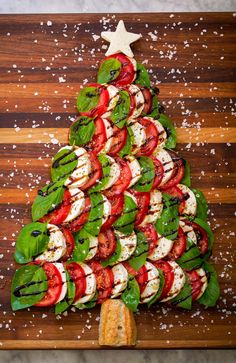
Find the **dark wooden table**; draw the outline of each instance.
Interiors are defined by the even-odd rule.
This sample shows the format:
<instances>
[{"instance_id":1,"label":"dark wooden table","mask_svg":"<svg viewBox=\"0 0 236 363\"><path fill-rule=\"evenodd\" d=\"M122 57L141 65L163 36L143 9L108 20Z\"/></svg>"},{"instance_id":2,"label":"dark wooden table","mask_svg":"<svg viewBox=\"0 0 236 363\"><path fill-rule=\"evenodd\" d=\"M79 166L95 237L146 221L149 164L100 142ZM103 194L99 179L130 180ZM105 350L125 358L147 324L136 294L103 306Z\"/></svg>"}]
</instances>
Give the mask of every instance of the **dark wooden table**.
<instances>
[{"instance_id":1,"label":"dark wooden table","mask_svg":"<svg viewBox=\"0 0 236 363\"><path fill-rule=\"evenodd\" d=\"M216 264L222 291L218 306L208 310L196 305L191 312L155 307L150 310L142 307L136 317L138 332L137 348L177 348L232 347L236 345L234 312L236 304L235 295L236 274L234 269L236 245L235 230L235 182L236 168L235 161L236 151L235 112L236 18L232 13L145 14L22 15L0 15L0 147L1 182L0 199L1 224L0 233L1 240L0 257L0 300L1 304L0 321L0 347L5 349L60 348L98 348L98 324L99 308L88 312L71 312L57 320L52 310L37 309L12 313L10 307L10 281L16 267L12 255L17 234L22 225L30 221L30 206L38 186L42 186L49 177L50 158L66 140L71 117L76 116L75 98L84 80L95 81L98 62L104 57L104 41L95 38L106 28L113 29L121 17L126 23L127 29L137 33L141 32L143 36L133 47L136 59L145 63L151 74L154 83L159 83L161 101L165 106L167 114L173 118L178 130L178 150L190 162L193 186L203 190L210 204L210 218L216 239L212 261Z\"/></svg>"}]
</instances>

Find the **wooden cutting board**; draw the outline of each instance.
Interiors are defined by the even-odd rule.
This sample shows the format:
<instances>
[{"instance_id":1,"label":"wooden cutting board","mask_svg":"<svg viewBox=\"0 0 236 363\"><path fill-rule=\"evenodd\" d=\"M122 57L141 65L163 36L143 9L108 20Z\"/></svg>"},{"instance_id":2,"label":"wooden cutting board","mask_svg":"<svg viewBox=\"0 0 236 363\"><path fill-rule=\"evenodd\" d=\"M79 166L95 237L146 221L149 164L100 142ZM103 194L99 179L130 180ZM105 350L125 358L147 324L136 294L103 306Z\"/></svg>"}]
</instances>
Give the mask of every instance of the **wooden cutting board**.
<instances>
[{"instance_id":1,"label":"wooden cutting board","mask_svg":"<svg viewBox=\"0 0 236 363\"><path fill-rule=\"evenodd\" d=\"M133 47L136 59L146 64L154 82L159 83L161 101L165 106L167 115L172 117L177 127L178 135L178 149L191 165L192 185L204 191L210 205L210 219L216 239L212 261L216 264L221 288L221 296L217 308L206 310L196 304L191 312L157 307L148 310L144 306L136 316L138 331L137 348L185 348L232 347L236 345L235 326L235 296L236 274L234 269L236 245L235 210L236 140L235 111L236 17L231 13L145 14L22 15L0 15L0 159L1 171L0 210L1 214L0 281L0 347L4 349L47 349L97 348L99 310L69 312L67 316L56 318L52 310L33 308L28 311L11 312L9 301L10 297L10 281L16 267L12 255L17 234L23 224L30 222L30 205L38 187L43 185L49 177L50 159L67 139L67 129L76 113L75 101L82 82L95 82L98 63L104 58L106 43L98 37L103 29L114 29L118 20L123 18L129 31L142 33L143 37Z\"/></svg>"}]
</instances>

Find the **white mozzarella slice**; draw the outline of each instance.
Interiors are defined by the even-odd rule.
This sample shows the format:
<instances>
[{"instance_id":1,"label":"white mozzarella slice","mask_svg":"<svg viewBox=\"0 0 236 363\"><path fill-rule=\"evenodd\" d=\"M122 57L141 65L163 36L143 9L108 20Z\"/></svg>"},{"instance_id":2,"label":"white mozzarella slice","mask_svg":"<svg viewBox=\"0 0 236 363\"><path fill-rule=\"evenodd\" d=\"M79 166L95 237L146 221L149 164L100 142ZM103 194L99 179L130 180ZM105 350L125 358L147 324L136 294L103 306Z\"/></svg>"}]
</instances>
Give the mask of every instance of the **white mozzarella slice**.
<instances>
[{"instance_id":1,"label":"white mozzarella slice","mask_svg":"<svg viewBox=\"0 0 236 363\"><path fill-rule=\"evenodd\" d=\"M160 285L160 281L159 272L155 266L149 262L146 262L145 265L147 272L147 282L145 288L140 297L140 302L143 303L147 303L155 296L158 291Z\"/></svg>"},{"instance_id":2,"label":"white mozzarella slice","mask_svg":"<svg viewBox=\"0 0 236 363\"><path fill-rule=\"evenodd\" d=\"M150 203L148 212L140 225L143 226L149 223L155 223L157 219L159 219L161 215L163 208L162 197L162 193L156 189L150 192Z\"/></svg>"},{"instance_id":3,"label":"white mozzarella slice","mask_svg":"<svg viewBox=\"0 0 236 363\"><path fill-rule=\"evenodd\" d=\"M111 294L111 298L115 298L118 297L127 286L128 280L128 273L125 267L120 263L112 267L113 277L114 275L114 281L113 288Z\"/></svg>"},{"instance_id":4,"label":"white mozzarella slice","mask_svg":"<svg viewBox=\"0 0 236 363\"><path fill-rule=\"evenodd\" d=\"M103 211L102 224L104 224L107 220L111 213L111 205L108 199L103 195L102 194L103 202L104 202L103 205Z\"/></svg>"},{"instance_id":5,"label":"white mozzarella slice","mask_svg":"<svg viewBox=\"0 0 236 363\"><path fill-rule=\"evenodd\" d=\"M60 295L55 304L61 301L65 298L67 291L67 285L66 276L66 272L62 263L53 263L53 264L58 270L61 276L62 280L62 289Z\"/></svg>"},{"instance_id":6,"label":"white mozzarella slice","mask_svg":"<svg viewBox=\"0 0 236 363\"><path fill-rule=\"evenodd\" d=\"M129 167L131 171L132 178L130 184L129 183L129 188L138 182L142 175L141 171L141 167L137 159L132 155L127 155L125 158L125 159L128 163Z\"/></svg>"},{"instance_id":7,"label":"white mozzarella slice","mask_svg":"<svg viewBox=\"0 0 236 363\"><path fill-rule=\"evenodd\" d=\"M206 273L203 268L200 268L196 270L196 271L200 277L201 279L202 284L203 284L201 288L201 290L196 299L196 300L200 299L200 298L204 293L208 285L208 281L207 278Z\"/></svg>"},{"instance_id":8,"label":"white mozzarella slice","mask_svg":"<svg viewBox=\"0 0 236 363\"><path fill-rule=\"evenodd\" d=\"M79 187L86 183L88 181L90 172L91 172L91 164L89 156L87 152L84 148L75 148L74 151L78 158L77 160L77 164L76 168L72 173L66 180L64 184L65 186L72 187Z\"/></svg>"},{"instance_id":9,"label":"white mozzarella slice","mask_svg":"<svg viewBox=\"0 0 236 363\"><path fill-rule=\"evenodd\" d=\"M69 191L71 195L71 200L72 202L70 210L66 218L63 222L64 223L69 222L73 220L79 216L82 212L84 208L85 204L85 199L84 194L80 189L76 188L69 188Z\"/></svg>"},{"instance_id":10,"label":"white mozzarella slice","mask_svg":"<svg viewBox=\"0 0 236 363\"><path fill-rule=\"evenodd\" d=\"M129 259L134 252L136 248L137 242L137 237L134 231L130 235L126 235L121 232L116 230L115 233L117 237L119 240L121 247L121 253L117 261L117 262L121 262L126 260Z\"/></svg>"},{"instance_id":11,"label":"white mozzarella slice","mask_svg":"<svg viewBox=\"0 0 236 363\"><path fill-rule=\"evenodd\" d=\"M90 260L96 255L98 247L98 238L94 236L90 235L88 236L89 240L89 251L87 257L85 259L86 261Z\"/></svg>"},{"instance_id":12,"label":"white mozzarella slice","mask_svg":"<svg viewBox=\"0 0 236 363\"><path fill-rule=\"evenodd\" d=\"M197 237L195 232L192 228L192 231L187 232L187 238L189 238L189 240L190 240L195 244L197 245Z\"/></svg>"},{"instance_id":13,"label":"white mozzarella slice","mask_svg":"<svg viewBox=\"0 0 236 363\"><path fill-rule=\"evenodd\" d=\"M116 183L120 176L120 170L119 166L112 157L111 157L107 155L106 154L106 158L109 160L110 164L110 172L109 179L107 183L102 190L108 189L113 186L112 185Z\"/></svg>"},{"instance_id":14,"label":"white mozzarella slice","mask_svg":"<svg viewBox=\"0 0 236 363\"><path fill-rule=\"evenodd\" d=\"M161 123L157 120L154 119L150 117L144 117L154 123L158 131L158 144L156 150L156 151L162 148L164 148L165 144L167 140L167 134L164 128Z\"/></svg>"},{"instance_id":15,"label":"white mozzarella slice","mask_svg":"<svg viewBox=\"0 0 236 363\"><path fill-rule=\"evenodd\" d=\"M194 243L197 244L197 237L195 232L192 226L185 223L185 220L180 218L180 223L179 221L180 226L183 230L187 237L188 238Z\"/></svg>"},{"instance_id":16,"label":"white mozzarella slice","mask_svg":"<svg viewBox=\"0 0 236 363\"><path fill-rule=\"evenodd\" d=\"M146 136L145 127L142 125L137 121L133 119L129 119L128 123L131 129L133 136L133 146L132 150L133 154L137 153L140 149L143 144L144 144L146 140Z\"/></svg>"},{"instance_id":17,"label":"white mozzarella slice","mask_svg":"<svg viewBox=\"0 0 236 363\"><path fill-rule=\"evenodd\" d=\"M144 98L143 94L141 90L137 85L131 84L128 88L129 93L134 96L135 100L135 107L132 114L132 118L136 118L140 116L143 110L145 101Z\"/></svg>"},{"instance_id":18,"label":"white mozzarella slice","mask_svg":"<svg viewBox=\"0 0 236 363\"><path fill-rule=\"evenodd\" d=\"M115 107L119 99L119 89L112 85L107 85L107 88L106 88L109 94L109 103L106 111L104 115L103 116L104 118L108 118L110 115L112 111Z\"/></svg>"},{"instance_id":19,"label":"white mozzarella slice","mask_svg":"<svg viewBox=\"0 0 236 363\"><path fill-rule=\"evenodd\" d=\"M111 122L110 123L107 119L103 118L102 120L103 120L105 127L107 141L106 141L104 146L102 150L102 152L108 153L110 150L113 143L113 128Z\"/></svg>"},{"instance_id":20,"label":"white mozzarella slice","mask_svg":"<svg viewBox=\"0 0 236 363\"><path fill-rule=\"evenodd\" d=\"M127 57L130 61L132 64L134 68L135 73L137 70L137 63L135 59L130 57ZM136 74L134 78L135 80L136 76Z\"/></svg>"},{"instance_id":21,"label":"white mozzarella slice","mask_svg":"<svg viewBox=\"0 0 236 363\"><path fill-rule=\"evenodd\" d=\"M79 303L83 304L91 300L93 297L96 291L96 281L95 276L92 270L88 265L81 262L79 264L83 269L85 273L86 283L86 287L84 295L75 302L73 304L75 305Z\"/></svg>"},{"instance_id":22,"label":"white mozzarella slice","mask_svg":"<svg viewBox=\"0 0 236 363\"><path fill-rule=\"evenodd\" d=\"M185 275L181 267L174 261L168 261L168 262L172 267L174 274L174 278L173 283L169 292L168 293L167 297L161 300L163 302L168 301L174 298L179 294L183 287L185 283Z\"/></svg>"},{"instance_id":23,"label":"white mozzarella slice","mask_svg":"<svg viewBox=\"0 0 236 363\"><path fill-rule=\"evenodd\" d=\"M172 159L170 155L166 150L162 149L158 149L154 154L155 157L160 161L162 165L164 170L164 174L161 182L159 186L163 185L164 184L171 178L174 168L174 164Z\"/></svg>"},{"instance_id":24,"label":"white mozzarella slice","mask_svg":"<svg viewBox=\"0 0 236 363\"><path fill-rule=\"evenodd\" d=\"M182 184L178 184L177 187L181 190L184 195L184 201L185 199L184 208L181 214L184 214L194 216L196 215L197 205L196 197L195 196L193 192L186 186Z\"/></svg>"},{"instance_id":25,"label":"white mozzarella slice","mask_svg":"<svg viewBox=\"0 0 236 363\"><path fill-rule=\"evenodd\" d=\"M159 235L158 234L158 238L156 246L152 253L148 255L148 259L155 261L159 260L167 256L173 247L174 241L168 239Z\"/></svg>"},{"instance_id":26,"label":"white mozzarella slice","mask_svg":"<svg viewBox=\"0 0 236 363\"><path fill-rule=\"evenodd\" d=\"M65 254L66 250L66 241L64 236L58 226L50 224L48 224L47 228L49 232L49 241L47 247L47 248L41 255L37 257L37 260L44 261L53 262L57 261Z\"/></svg>"}]
</instances>

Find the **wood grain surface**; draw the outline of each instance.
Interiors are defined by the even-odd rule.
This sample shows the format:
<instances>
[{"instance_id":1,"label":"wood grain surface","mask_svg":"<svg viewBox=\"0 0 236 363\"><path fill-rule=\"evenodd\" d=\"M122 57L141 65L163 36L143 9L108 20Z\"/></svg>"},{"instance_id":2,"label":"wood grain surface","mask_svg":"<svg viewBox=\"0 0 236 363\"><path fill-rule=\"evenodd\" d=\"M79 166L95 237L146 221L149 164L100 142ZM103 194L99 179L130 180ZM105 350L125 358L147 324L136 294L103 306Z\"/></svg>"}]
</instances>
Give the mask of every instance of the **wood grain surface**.
<instances>
[{"instance_id":1,"label":"wood grain surface","mask_svg":"<svg viewBox=\"0 0 236 363\"><path fill-rule=\"evenodd\" d=\"M236 140L235 107L236 85L235 81L236 51L236 18L232 13L144 14L13 15L0 15L0 212L1 218L0 241L0 349L98 349L98 326L99 308L89 311L71 311L57 319L52 310L36 308L12 313L10 307L10 280L16 268L12 255L17 234L23 225L30 221L30 205L38 187L43 185L49 178L50 159L67 139L67 128L76 116L75 100L82 84L95 81L98 64L104 57L106 43L96 36L106 29L114 30L117 21L123 18L129 31L143 34L142 38L133 45L135 59L146 64L153 81L160 88L160 99L166 110L166 114L173 118L178 134L178 151L190 162L193 186L203 190L210 204L210 219L216 240L212 258L218 271L221 288L221 297L216 308L207 310L196 304L191 312L171 309L161 306L154 307L149 311L144 305L136 316L138 332L137 348L147 349L162 348L209 348L218 347L227 348L236 346L235 296L236 278L235 264L236 238L235 218L236 206L235 180L236 172Z\"/></svg>"}]
</instances>

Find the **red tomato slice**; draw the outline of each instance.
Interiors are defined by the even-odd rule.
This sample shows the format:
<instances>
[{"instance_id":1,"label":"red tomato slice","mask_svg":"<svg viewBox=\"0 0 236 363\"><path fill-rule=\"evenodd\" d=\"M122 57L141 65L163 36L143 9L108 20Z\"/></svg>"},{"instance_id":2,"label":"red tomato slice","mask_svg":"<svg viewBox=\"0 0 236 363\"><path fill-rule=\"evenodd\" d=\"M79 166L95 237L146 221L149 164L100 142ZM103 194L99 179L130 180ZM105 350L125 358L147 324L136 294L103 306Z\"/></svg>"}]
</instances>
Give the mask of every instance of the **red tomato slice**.
<instances>
[{"instance_id":1,"label":"red tomato slice","mask_svg":"<svg viewBox=\"0 0 236 363\"><path fill-rule=\"evenodd\" d=\"M178 199L180 203L179 206L179 213L182 214L184 210L186 201L185 200L184 195L181 189L176 186L173 186L173 187L166 189L165 190L166 193L171 195Z\"/></svg>"},{"instance_id":2,"label":"red tomato slice","mask_svg":"<svg viewBox=\"0 0 236 363\"><path fill-rule=\"evenodd\" d=\"M115 235L112 229L108 229L103 232L101 232L98 236L98 249L96 254L96 258L101 260L105 260L109 258L115 251L117 243Z\"/></svg>"},{"instance_id":3,"label":"red tomato slice","mask_svg":"<svg viewBox=\"0 0 236 363\"><path fill-rule=\"evenodd\" d=\"M197 237L197 244L199 248L202 255L204 255L208 250L208 237L207 233L201 226L194 222L189 222L192 226Z\"/></svg>"},{"instance_id":4,"label":"red tomato slice","mask_svg":"<svg viewBox=\"0 0 236 363\"><path fill-rule=\"evenodd\" d=\"M109 104L109 93L106 88L106 87L103 86L98 84L91 84L86 87L92 86L90 87L98 87L99 89L99 98L98 103L96 107L86 112L81 112L80 115L82 115L87 116L92 118L94 117L103 115L107 110L107 108Z\"/></svg>"},{"instance_id":5,"label":"red tomato slice","mask_svg":"<svg viewBox=\"0 0 236 363\"><path fill-rule=\"evenodd\" d=\"M151 112L152 104L152 95L150 91L147 87L141 87L141 90L144 97L144 107L142 113L143 115L147 115Z\"/></svg>"},{"instance_id":6,"label":"red tomato slice","mask_svg":"<svg viewBox=\"0 0 236 363\"><path fill-rule=\"evenodd\" d=\"M95 156L96 155L102 150L107 139L105 125L102 119L102 118L97 117L94 122L95 126L95 132L91 141L86 145L86 149L91 150Z\"/></svg>"},{"instance_id":7,"label":"red tomato slice","mask_svg":"<svg viewBox=\"0 0 236 363\"><path fill-rule=\"evenodd\" d=\"M135 96L132 94L131 93L128 88L127 90L126 88L126 90L129 94L130 98L130 108L128 117L131 117L136 107L136 103Z\"/></svg>"},{"instance_id":8,"label":"red tomato slice","mask_svg":"<svg viewBox=\"0 0 236 363\"><path fill-rule=\"evenodd\" d=\"M127 162L118 156L114 158L116 162L119 166L120 170L120 175L118 180L111 188L107 193L108 196L118 195L124 192L128 187L131 181L132 177L131 171L129 166Z\"/></svg>"},{"instance_id":9,"label":"red tomato slice","mask_svg":"<svg viewBox=\"0 0 236 363\"><path fill-rule=\"evenodd\" d=\"M151 155L157 146L158 144L158 130L154 123L147 119L143 118L142 118L138 120L140 124L144 126L145 127L146 139L145 143L141 147L138 153L136 154L138 157L144 155L146 156Z\"/></svg>"},{"instance_id":10,"label":"red tomato slice","mask_svg":"<svg viewBox=\"0 0 236 363\"><path fill-rule=\"evenodd\" d=\"M131 266L127 261L122 262L123 265L126 269L130 275L136 276L138 273L138 271L137 271L132 267Z\"/></svg>"},{"instance_id":11,"label":"red tomato slice","mask_svg":"<svg viewBox=\"0 0 236 363\"><path fill-rule=\"evenodd\" d=\"M163 178L164 174L164 169L162 164L158 159L153 156L150 156L154 164L155 168L155 177L153 183L152 189L153 189L157 188L160 184Z\"/></svg>"},{"instance_id":12,"label":"red tomato slice","mask_svg":"<svg viewBox=\"0 0 236 363\"><path fill-rule=\"evenodd\" d=\"M61 224L66 218L69 213L71 206L71 195L69 191L70 190L65 190L62 203L51 212L49 213L45 216L41 218L40 219L39 221L43 223L48 222L57 225Z\"/></svg>"},{"instance_id":13,"label":"red tomato slice","mask_svg":"<svg viewBox=\"0 0 236 363\"><path fill-rule=\"evenodd\" d=\"M62 227L62 229L61 227L64 236L66 240L66 252L63 257L62 260L63 261L67 261L72 255L75 245L74 237L73 237L72 233L68 230Z\"/></svg>"},{"instance_id":14,"label":"red tomato slice","mask_svg":"<svg viewBox=\"0 0 236 363\"><path fill-rule=\"evenodd\" d=\"M136 71L135 73L134 67L132 63L129 58L122 53L118 53L110 56L106 58L108 59L110 58L114 58L120 61L122 66L119 74L117 78L112 82L110 82L116 86L124 86L132 83L135 77Z\"/></svg>"},{"instance_id":15,"label":"red tomato slice","mask_svg":"<svg viewBox=\"0 0 236 363\"><path fill-rule=\"evenodd\" d=\"M194 269L193 271L187 272L188 276L190 280L192 291L192 301L195 301L200 293L203 284L199 275Z\"/></svg>"},{"instance_id":16,"label":"red tomato slice","mask_svg":"<svg viewBox=\"0 0 236 363\"><path fill-rule=\"evenodd\" d=\"M91 207L91 203L89 197L86 197L85 200L85 206L83 212L73 221L67 224L66 223L66 228L70 230L72 232L76 232L80 230L87 221L89 216L89 214Z\"/></svg>"},{"instance_id":17,"label":"red tomato slice","mask_svg":"<svg viewBox=\"0 0 236 363\"><path fill-rule=\"evenodd\" d=\"M135 197L137 201L137 205L138 209L136 216L135 222L135 226L138 226L143 220L148 212L148 210L150 202L150 193L148 192L140 192L133 190L129 190Z\"/></svg>"},{"instance_id":18,"label":"red tomato slice","mask_svg":"<svg viewBox=\"0 0 236 363\"><path fill-rule=\"evenodd\" d=\"M126 142L127 134L127 127L119 128L115 125L113 127L113 138L112 145L108 153L109 155L114 156L118 154L122 149L124 146Z\"/></svg>"},{"instance_id":19,"label":"red tomato slice","mask_svg":"<svg viewBox=\"0 0 236 363\"><path fill-rule=\"evenodd\" d=\"M101 231L104 231L112 226L122 213L124 204L124 194L119 194L121 195L116 195L112 197L107 196L109 203L110 201L111 207L111 211L110 215L107 220L102 226Z\"/></svg>"},{"instance_id":20,"label":"red tomato slice","mask_svg":"<svg viewBox=\"0 0 236 363\"><path fill-rule=\"evenodd\" d=\"M148 279L148 273L146 268L144 264L139 270L137 276L136 274L136 279L139 285L140 290L140 294L142 294L145 289Z\"/></svg>"},{"instance_id":21,"label":"red tomato slice","mask_svg":"<svg viewBox=\"0 0 236 363\"><path fill-rule=\"evenodd\" d=\"M172 174L171 179L159 188L165 190L171 188L174 186L175 186L180 183L183 178L185 169L184 167L184 163L183 159L182 159L173 152L169 151L168 151L170 154L174 163L174 166Z\"/></svg>"},{"instance_id":22,"label":"red tomato slice","mask_svg":"<svg viewBox=\"0 0 236 363\"><path fill-rule=\"evenodd\" d=\"M74 302L75 302L79 299L85 294L86 286L86 279L85 272L81 265L80 264L75 262L72 262L65 266L69 274L71 279L75 284L76 289L75 293Z\"/></svg>"},{"instance_id":23,"label":"red tomato slice","mask_svg":"<svg viewBox=\"0 0 236 363\"><path fill-rule=\"evenodd\" d=\"M171 260L175 260L181 257L186 250L186 246L187 240L186 236L184 233L182 228L180 226L178 230L178 235L175 241L171 250L168 255L169 259Z\"/></svg>"},{"instance_id":24,"label":"red tomato slice","mask_svg":"<svg viewBox=\"0 0 236 363\"><path fill-rule=\"evenodd\" d=\"M99 262L94 260L94 261L89 262L91 263L89 264L95 275L98 294L97 304L101 304L102 303L111 296L111 294L114 282L114 276L111 267L108 266L104 268L102 266Z\"/></svg>"},{"instance_id":25,"label":"red tomato slice","mask_svg":"<svg viewBox=\"0 0 236 363\"><path fill-rule=\"evenodd\" d=\"M142 227L139 227L139 230L143 232L145 235L147 239L149 247L148 254L150 255L153 251L155 248L157 244L158 239L158 235L156 231L156 230L152 224L148 224Z\"/></svg>"},{"instance_id":26,"label":"red tomato slice","mask_svg":"<svg viewBox=\"0 0 236 363\"><path fill-rule=\"evenodd\" d=\"M50 306L55 304L60 296L62 288L62 281L61 274L53 263L52 263L47 262L42 265L42 267L46 275L48 282L48 288L46 293L44 297L39 302L35 304L35 306L42 307Z\"/></svg>"},{"instance_id":27,"label":"red tomato slice","mask_svg":"<svg viewBox=\"0 0 236 363\"><path fill-rule=\"evenodd\" d=\"M98 180L102 177L102 168L100 163L98 159L94 153L93 152L89 152L89 156L92 168L92 169L89 176L89 180L84 185L79 188L82 190L86 190L90 188L94 185L95 185Z\"/></svg>"},{"instance_id":28,"label":"red tomato slice","mask_svg":"<svg viewBox=\"0 0 236 363\"><path fill-rule=\"evenodd\" d=\"M170 290L172 286L174 279L174 272L171 265L166 261L160 260L156 262L152 262L155 266L156 267L162 270L164 277L165 281L161 296L160 296L159 300L161 300L165 298Z\"/></svg>"}]
</instances>

